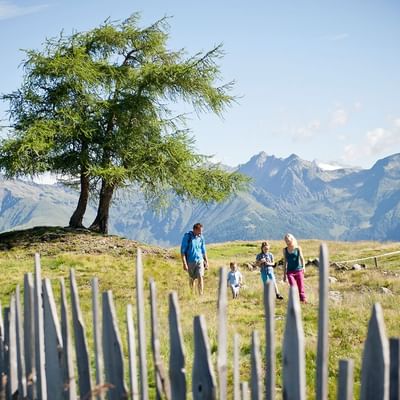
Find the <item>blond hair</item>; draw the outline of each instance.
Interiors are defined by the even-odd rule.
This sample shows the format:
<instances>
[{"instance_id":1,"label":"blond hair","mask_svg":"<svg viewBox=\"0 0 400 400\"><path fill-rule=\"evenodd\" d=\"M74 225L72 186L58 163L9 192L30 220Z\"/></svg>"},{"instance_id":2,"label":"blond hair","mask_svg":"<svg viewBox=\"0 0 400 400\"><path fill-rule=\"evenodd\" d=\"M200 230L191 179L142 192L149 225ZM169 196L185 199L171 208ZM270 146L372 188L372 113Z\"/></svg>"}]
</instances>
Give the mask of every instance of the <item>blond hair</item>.
<instances>
[{"instance_id":1,"label":"blond hair","mask_svg":"<svg viewBox=\"0 0 400 400\"><path fill-rule=\"evenodd\" d=\"M292 242L294 248L297 248L298 247L298 243L296 238L290 233L287 233L284 237L285 243L287 240Z\"/></svg>"}]
</instances>

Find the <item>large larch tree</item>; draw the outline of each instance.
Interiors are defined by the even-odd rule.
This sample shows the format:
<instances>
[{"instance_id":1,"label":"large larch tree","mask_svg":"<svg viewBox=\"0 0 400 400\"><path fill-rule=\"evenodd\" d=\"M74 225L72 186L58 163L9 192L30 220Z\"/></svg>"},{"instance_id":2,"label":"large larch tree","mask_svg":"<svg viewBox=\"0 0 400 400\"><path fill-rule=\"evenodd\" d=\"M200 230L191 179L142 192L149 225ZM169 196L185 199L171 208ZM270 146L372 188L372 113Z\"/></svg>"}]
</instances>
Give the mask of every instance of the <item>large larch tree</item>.
<instances>
[{"instance_id":1,"label":"large larch tree","mask_svg":"<svg viewBox=\"0 0 400 400\"><path fill-rule=\"evenodd\" d=\"M185 115L177 115L173 112L183 103L189 103L196 113L210 112L220 115L235 100L231 94L232 82L219 85L221 79L218 61L223 55L220 45L210 51L189 56L185 52L168 50L169 27L166 17L145 28L140 28L138 13L124 21L116 23L108 21L93 30L46 40L43 51L29 50L24 65L24 79L20 89L1 97L10 103L11 132L0 144L0 166L8 177L27 175L33 176L46 172L56 173L68 184L75 184L81 189L78 203L69 223L71 227L82 227L90 193L96 194L99 198L97 214L89 229L104 233L108 232L109 211L115 191L119 188L132 184L144 193L149 201L164 199L172 194L182 199L197 200L204 202L221 201L245 187L247 178L237 172L228 172L220 166L209 162L209 157L196 153L194 141L187 127Z\"/></svg>"}]
</instances>

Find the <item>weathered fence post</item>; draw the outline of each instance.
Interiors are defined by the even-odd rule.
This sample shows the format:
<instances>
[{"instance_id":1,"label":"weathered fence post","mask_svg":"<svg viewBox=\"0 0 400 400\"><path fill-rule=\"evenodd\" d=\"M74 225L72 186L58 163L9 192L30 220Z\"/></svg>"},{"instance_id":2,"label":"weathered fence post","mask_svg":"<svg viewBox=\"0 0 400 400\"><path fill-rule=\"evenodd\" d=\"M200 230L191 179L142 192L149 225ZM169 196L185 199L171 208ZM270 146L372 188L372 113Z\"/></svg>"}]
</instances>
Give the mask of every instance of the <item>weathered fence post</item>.
<instances>
[{"instance_id":1,"label":"weathered fence post","mask_svg":"<svg viewBox=\"0 0 400 400\"><path fill-rule=\"evenodd\" d=\"M375 267L378 268L378 264L377 257L374 257L374 259Z\"/></svg>"},{"instance_id":2,"label":"weathered fence post","mask_svg":"<svg viewBox=\"0 0 400 400\"><path fill-rule=\"evenodd\" d=\"M27 394L26 376L25 359L24 341L23 324L23 320L21 307L20 294L20 286L17 284L15 296L15 300L16 324L17 358L18 366L18 395L22 398L26 398Z\"/></svg>"},{"instance_id":3,"label":"weathered fence post","mask_svg":"<svg viewBox=\"0 0 400 400\"><path fill-rule=\"evenodd\" d=\"M337 394L337 400L353 400L353 380L354 362L351 358L346 360L340 360L339 363L338 387Z\"/></svg>"},{"instance_id":4,"label":"weathered fence post","mask_svg":"<svg viewBox=\"0 0 400 400\"><path fill-rule=\"evenodd\" d=\"M76 400L76 383L74 367L73 362L73 347L72 343L69 316L67 304L67 298L65 285L64 278L60 278L60 282L61 296L60 300L61 302L61 331L64 348L64 359L63 372L64 388L65 400Z\"/></svg>"},{"instance_id":5,"label":"weathered fence post","mask_svg":"<svg viewBox=\"0 0 400 400\"><path fill-rule=\"evenodd\" d=\"M34 303L35 325L35 344L36 370L37 396L38 400L47 400L45 366L44 334L42 291L42 289L40 256L36 252L35 257L35 267L34 290Z\"/></svg>"},{"instance_id":6,"label":"weathered fence post","mask_svg":"<svg viewBox=\"0 0 400 400\"><path fill-rule=\"evenodd\" d=\"M92 398L92 387L91 382L89 358L87 341L86 337L85 326L80 306L78 291L75 276L75 272L72 268L70 271L70 284L71 292L72 312L75 342L75 351L77 360L79 393L81 398L90 399Z\"/></svg>"},{"instance_id":7,"label":"weathered fence post","mask_svg":"<svg viewBox=\"0 0 400 400\"><path fill-rule=\"evenodd\" d=\"M218 348L217 363L219 382L219 399L227 399L227 271L226 267L221 267L219 271L219 292L218 303Z\"/></svg>"},{"instance_id":8,"label":"weathered fence post","mask_svg":"<svg viewBox=\"0 0 400 400\"><path fill-rule=\"evenodd\" d=\"M6 306L3 310L4 320L4 369L2 379L2 390L1 394L2 396L1 400L6 400L8 393L8 389L9 383L8 385L9 375L9 328L10 308Z\"/></svg>"},{"instance_id":9,"label":"weathered fence post","mask_svg":"<svg viewBox=\"0 0 400 400\"><path fill-rule=\"evenodd\" d=\"M248 382L246 381L242 381L240 385L241 393L241 400L248 400L249 398L249 393Z\"/></svg>"},{"instance_id":10,"label":"weathered fence post","mask_svg":"<svg viewBox=\"0 0 400 400\"><path fill-rule=\"evenodd\" d=\"M233 400L240 400L240 349L239 340L240 340L239 336L236 332L234 336L233 355L233 386L234 384L233 391Z\"/></svg>"},{"instance_id":11,"label":"weathered fence post","mask_svg":"<svg viewBox=\"0 0 400 400\"><path fill-rule=\"evenodd\" d=\"M64 397L63 366L64 362L64 352L60 326L57 314L52 288L49 279L45 278L43 286L44 325L45 343L45 365L47 388L47 392L49 399L62 400Z\"/></svg>"},{"instance_id":12,"label":"weathered fence post","mask_svg":"<svg viewBox=\"0 0 400 400\"><path fill-rule=\"evenodd\" d=\"M169 332L170 346L169 369L169 374L171 386L171 398L174 400L185 400L187 391L186 384L185 360L182 331L180 323L180 314L177 293L172 291L169 295Z\"/></svg>"},{"instance_id":13,"label":"weathered fence post","mask_svg":"<svg viewBox=\"0 0 400 400\"><path fill-rule=\"evenodd\" d=\"M36 399L36 381L35 358L35 328L34 295L34 288L33 277L31 273L26 273L24 276L24 318L23 322L24 330L24 339L25 361L27 388L27 398L31 400Z\"/></svg>"},{"instance_id":14,"label":"weathered fence post","mask_svg":"<svg viewBox=\"0 0 400 400\"><path fill-rule=\"evenodd\" d=\"M139 396L137 374L136 348L135 328L134 330L133 314L132 305L128 303L126 312L127 324L128 347L129 357L129 366L130 388L130 395L132 400L138 400Z\"/></svg>"},{"instance_id":15,"label":"weathered fence post","mask_svg":"<svg viewBox=\"0 0 400 400\"><path fill-rule=\"evenodd\" d=\"M7 386L7 396L10 400L18 390L18 371L17 348L16 321L16 307L15 294L12 294L10 302L10 306L8 314L8 333L7 337L8 353L8 363Z\"/></svg>"},{"instance_id":16,"label":"weathered fence post","mask_svg":"<svg viewBox=\"0 0 400 400\"><path fill-rule=\"evenodd\" d=\"M95 356L96 377L97 395L97 399L100 400L104 399L104 376L103 353L103 348L101 338L102 327L101 320L99 313L99 285L98 278L96 277L91 280L92 292L92 303L93 325L93 333Z\"/></svg>"},{"instance_id":17,"label":"weathered fence post","mask_svg":"<svg viewBox=\"0 0 400 400\"><path fill-rule=\"evenodd\" d=\"M5 382L4 382L6 378L6 366L5 361L6 363L5 344L5 337L3 315L3 309L0 301L0 400L4 400L5 398Z\"/></svg>"},{"instance_id":18,"label":"weathered fence post","mask_svg":"<svg viewBox=\"0 0 400 400\"><path fill-rule=\"evenodd\" d=\"M301 313L297 290L295 287L289 287L289 297L286 321L283 344L283 399L294 400L306 400L305 359L304 342L304 333L301 318Z\"/></svg>"},{"instance_id":19,"label":"weathered fence post","mask_svg":"<svg viewBox=\"0 0 400 400\"><path fill-rule=\"evenodd\" d=\"M262 388L261 371L261 367L260 346L258 332L253 330L252 335L251 358L251 400L262 400Z\"/></svg>"},{"instance_id":20,"label":"weathered fence post","mask_svg":"<svg viewBox=\"0 0 400 400\"><path fill-rule=\"evenodd\" d=\"M264 286L264 300L265 322L266 357L266 368L265 391L267 400L274 400L276 388L275 387L275 368L276 364L275 349L276 345L275 342L275 289L272 281L268 281Z\"/></svg>"},{"instance_id":21,"label":"weathered fence post","mask_svg":"<svg viewBox=\"0 0 400 400\"><path fill-rule=\"evenodd\" d=\"M110 386L108 390L108 396L109 400L119 400L127 398L127 390L124 379L125 375L124 370L122 343L118 327L117 319L111 291L110 290L102 294L102 307L103 322L102 326L103 332L103 338L104 360L105 374L107 382Z\"/></svg>"},{"instance_id":22,"label":"weathered fence post","mask_svg":"<svg viewBox=\"0 0 400 400\"><path fill-rule=\"evenodd\" d=\"M157 399L161 399L165 393L165 398L168 400L171 398L171 394L169 378L166 373L161 357L160 350L160 344L158 334L157 302L156 297L156 288L153 278L150 281L150 294L151 316L151 338L153 357L155 377Z\"/></svg>"},{"instance_id":23,"label":"weathered fence post","mask_svg":"<svg viewBox=\"0 0 400 400\"><path fill-rule=\"evenodd\" d=\"M390 360L390 387L389 396L390 400L400 400L400 338L389 338Z\"/></svg>"},{"instance_id":24,"label":"weathered fence post","mask_svg":"<svg viewBox=\"0 0 400 400\"><path fill-rule=\"evenodd\" d=\"M139 247L137 250L136 275L136 296L137 312L138 326L139 348L140 381L141 395L142 400L148 400L148 380L147 376L146 343L146 337L145 332L146 328L145 324L144 305L143 275L143 266L142 261L141 250Z\"/></svg>"},{"instance_id":25,"label":"weathered fence post","mask_svg":"<svg viewBox=\"0 0 400 400\"><path fill-rule=\"evenodd\" d=\"M316 400L324 400L328 398L328 319L329 318L328 311L328 296L329 258L327 244L321 244L320 248L319 269L319 304L318 327L317 363L316 374Z\"/></svg>"},{"instance_id":26,"label":"weathered fence post","mask_svg":"<svg viewBox=\"0 0 400 400\"><path fill-rule=\"evenodd\" d=\"M388 341L384 331L384 323L382 311L380 304L374 304L372 314L369 322L367 338L364 347L361 377L361 400L387 400L389 395L389 350Z\"/></svg>"},{"instance_id":27,"label":"weathered fence post","mask_svg":"<svg viewBox=\"0 0 400 400\"><path fill-rule=\"evenodd\" d=\"M194 322L193 326L194 330L194 358L192 376L192 386L193 400L215 400L217 397L217 393L216 382L211 360L211 355L207 332L206 323L203 315L194 317Z\"/></svg>"}]
</instances>

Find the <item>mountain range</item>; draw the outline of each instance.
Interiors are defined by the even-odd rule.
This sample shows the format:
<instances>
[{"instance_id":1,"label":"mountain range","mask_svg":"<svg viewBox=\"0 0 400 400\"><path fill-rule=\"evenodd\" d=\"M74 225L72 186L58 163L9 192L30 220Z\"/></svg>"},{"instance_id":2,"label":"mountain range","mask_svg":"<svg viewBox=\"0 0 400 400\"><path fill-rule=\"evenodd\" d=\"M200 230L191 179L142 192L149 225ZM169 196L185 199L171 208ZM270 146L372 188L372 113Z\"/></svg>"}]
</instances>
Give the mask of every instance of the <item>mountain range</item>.
<instances>
[{"instance_id":1,"label":"mountain range","mask_svg":"<svg viewBox=\"0 0 400 400\"><path fill-rule=\"evenodd\" d=\"M252 178L248 191L236 194L222 204L207 205L173 200L169 206L159 213L148 207L140 191L133 189L123 189L117 195L110 212L110 233L149 243L167 246L179 244L183 233L191 228L194 222L203 222L207 242L221 242L237 240L281 239L287 231L302 239L339 240L350 241L363 240L400 241L400 153L389 156L376 162L370 169L350 168L327 169L321 167L315 162L306 161L293 154L286 158L280 158L261 152L236 169ZM77 203L78 192L60 184L46 185L19 180L6 180L0 177L0 232L44 225L66 225ZM89 225L95 215L95 204L91 204L84 222Z\"/></svg>"}]
</instances>

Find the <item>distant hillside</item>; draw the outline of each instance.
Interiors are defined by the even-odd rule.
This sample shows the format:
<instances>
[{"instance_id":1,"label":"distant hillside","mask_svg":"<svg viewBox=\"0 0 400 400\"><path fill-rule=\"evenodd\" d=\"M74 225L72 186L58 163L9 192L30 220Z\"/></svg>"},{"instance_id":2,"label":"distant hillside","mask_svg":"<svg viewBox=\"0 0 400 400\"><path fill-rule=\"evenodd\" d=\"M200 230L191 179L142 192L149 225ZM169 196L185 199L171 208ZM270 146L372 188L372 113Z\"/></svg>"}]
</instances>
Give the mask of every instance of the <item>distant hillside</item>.
<instances>
[{"instance_id":1,"label":"distant hillside","mask_svg":"<svg viewBox=\"0 0 400 400\"><path fill-rule=\"evenodd\" d=\"M208 243L238 240L281 239L284 233L289 231L301 238L315 238L329 240L400 240L400 154L395 154L378 161L370 170L348 169L323 170L314 162L305 161L294 155L282 159L262 153L254 156L245 164L238 167L239 171L250 176L253 180L249 192L238 194L222 204L208 206L175 201L161 214L154 213L145 203L141 194L133 190L121 190L111 210L110 232L140 241L166 246L178 244L184 231L188 230L194 222L200 221L204 224ZM41 185L16 180L10 181L0 180L0 231L28 228L37 225L66 225L77 201L77 193L60 185ZM95 216L95 210L91 205L84 223L89 224Z\"/></svg>"}]
</instances>

